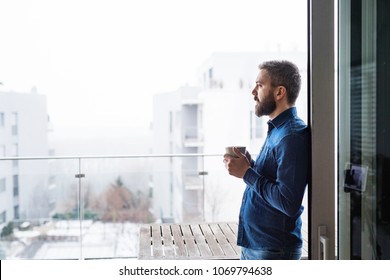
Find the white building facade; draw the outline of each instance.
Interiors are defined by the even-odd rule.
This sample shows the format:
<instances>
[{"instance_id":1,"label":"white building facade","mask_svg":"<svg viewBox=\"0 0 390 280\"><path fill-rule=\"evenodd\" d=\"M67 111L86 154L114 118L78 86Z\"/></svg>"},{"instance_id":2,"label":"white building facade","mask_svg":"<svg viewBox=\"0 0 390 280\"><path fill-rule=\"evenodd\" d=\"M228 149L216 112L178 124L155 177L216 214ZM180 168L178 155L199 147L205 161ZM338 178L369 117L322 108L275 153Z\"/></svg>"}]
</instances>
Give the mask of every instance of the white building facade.
<instances>
[{"instance_id":1,"label":"white building facade","mask_svg":"<svg viewBox=\"0 0 390 280\"><path fill-rule=\"evenodd\" d=\"M48 141L48 118L46 102L46 97L38 94L34 92L30 93L0 92L0 158L25 157L43 156L48 155L49 150ZM39 161L23 160L2 160L0 163L0 224L4 225L10 221L24 220L30 218L39 218L47 215L50 207L50 200L47 196L48 176L48 160Z\"/></svg>"},{"instance_id":2,"label":"white building facade","mask_svg":"<svg viewBox=\"0 0 390 280\"><path fill-rule=\"evenodd\" d=\"M201 105L198 95L200 91L200 87L191 87L188 86L180 88L174 92L164 93L156 95L154 99L153 136L153 153L162 155L175 154L197 154L203 152L203 140L200 126L201 120L200 109ZM165 156L153 161L153 182L154 212L155 217L164 221L200 220L203 215L203 190L200 178L198 174L199 166L201 163L199 158L195 156L183 157L177 157Z\"/></svg>"}]
</instances>

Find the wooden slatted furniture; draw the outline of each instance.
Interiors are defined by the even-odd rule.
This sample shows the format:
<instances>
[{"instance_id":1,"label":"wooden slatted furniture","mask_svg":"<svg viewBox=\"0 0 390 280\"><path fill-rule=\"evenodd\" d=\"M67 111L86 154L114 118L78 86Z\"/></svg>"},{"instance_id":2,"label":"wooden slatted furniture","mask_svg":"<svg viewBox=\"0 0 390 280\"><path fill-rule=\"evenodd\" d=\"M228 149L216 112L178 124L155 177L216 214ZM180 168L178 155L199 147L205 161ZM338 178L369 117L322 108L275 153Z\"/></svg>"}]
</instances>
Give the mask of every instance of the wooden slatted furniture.
<instances>
[{"instance_id":1,"label":"wooden slatted furniture","mask_svg":"<svg viewBox=\"0 0 390 280\"><path fill-rule=\"evenodd\" d=\"M139 247L138 259L146 260L147 259L239 259L240 253L240 247L236 245L237 235L237 223L201 223L199 224L144 224L140 226Z\"/></svg>"}]
</instances>

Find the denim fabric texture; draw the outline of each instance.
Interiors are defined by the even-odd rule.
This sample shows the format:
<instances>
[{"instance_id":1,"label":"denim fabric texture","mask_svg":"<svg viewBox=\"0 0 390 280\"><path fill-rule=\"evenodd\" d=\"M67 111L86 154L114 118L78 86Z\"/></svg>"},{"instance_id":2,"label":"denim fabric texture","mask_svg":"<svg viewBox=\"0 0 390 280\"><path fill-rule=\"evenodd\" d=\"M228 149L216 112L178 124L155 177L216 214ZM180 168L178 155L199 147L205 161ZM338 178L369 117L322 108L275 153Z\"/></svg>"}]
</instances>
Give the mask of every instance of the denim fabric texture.
<instances>
[{"instance_id":1,"label":"denim fabric texture","mask_svg":"<svg viewBox=\"0 0 390 280\"><path fill-rule=\"evenodd\" d=\"M300 260L302 254L302 250L301 248L289 249L280 249L276 250L270 249L257 249L259 250L254 249L242 248L241 253L240 259L243 260Z\"/></svg>"},{"instance_id":2,"label":"denim fabric texture","mask_svg":"<svg viewBox=\"0 0 390 280\"><path fill-rule=\"evenodd\" d=\"M301 215L303 211L302 201L308 181L309 174L310 134L308 127L297 115L296 107L291 107L267 123L269 127L266 140L256 160L252 162L252 167L248 169L243 178L246 185L242 201L239 218L238 237L237 244L243 247L252 249L287 250L303 247L301 230L302 224Z\"/></svg>"}]
</instances>

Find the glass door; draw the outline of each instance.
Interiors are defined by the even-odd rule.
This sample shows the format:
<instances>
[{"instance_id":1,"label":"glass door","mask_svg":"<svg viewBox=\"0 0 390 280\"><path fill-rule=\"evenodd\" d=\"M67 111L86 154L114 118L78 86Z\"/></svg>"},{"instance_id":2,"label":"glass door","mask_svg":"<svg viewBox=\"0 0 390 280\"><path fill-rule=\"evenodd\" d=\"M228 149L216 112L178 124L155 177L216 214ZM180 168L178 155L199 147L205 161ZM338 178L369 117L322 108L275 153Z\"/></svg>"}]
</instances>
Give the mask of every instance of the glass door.
<instances>
[{"instance_id":1,"label":"glass door","mask_svg":"<svg viewBox=\"0 0 390 280\"><path fill-rule=\"evenodd\" d=\"M390 18L388 14L390 7L390 1L382 0L341 0L339 4L339 21L338 96L338 203L338 259L390 259L390 103Z\"/></svg>"}]
</instances>

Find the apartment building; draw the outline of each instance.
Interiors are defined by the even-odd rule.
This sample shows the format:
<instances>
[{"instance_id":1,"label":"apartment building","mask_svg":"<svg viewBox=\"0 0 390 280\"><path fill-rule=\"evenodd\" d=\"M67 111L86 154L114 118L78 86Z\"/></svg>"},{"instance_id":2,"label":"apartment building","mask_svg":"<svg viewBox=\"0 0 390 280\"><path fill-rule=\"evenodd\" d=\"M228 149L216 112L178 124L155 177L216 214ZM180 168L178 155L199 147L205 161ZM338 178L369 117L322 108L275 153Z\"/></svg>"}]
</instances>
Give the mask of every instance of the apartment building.
<instances>
[{"instance_id":1,"label":"apartment building","mask_svg":"<svg viewBox=\"0 0 390 280\"><path fill-rule=\"evenodd\" d=\"M21 93L9 91L7 92L0 92L0 158L25 157L30 157L48 155L48 117L46 105L46 97L33 91L30 93ZM32 219L46 217L50 209L50 200L49 196L50 192L46 192L49 184L48 173L48 161L13 160L0 160L0 224L4 225L10 221L14 221L23 220L28 218Z\"/></svg>"}]
</instances>

